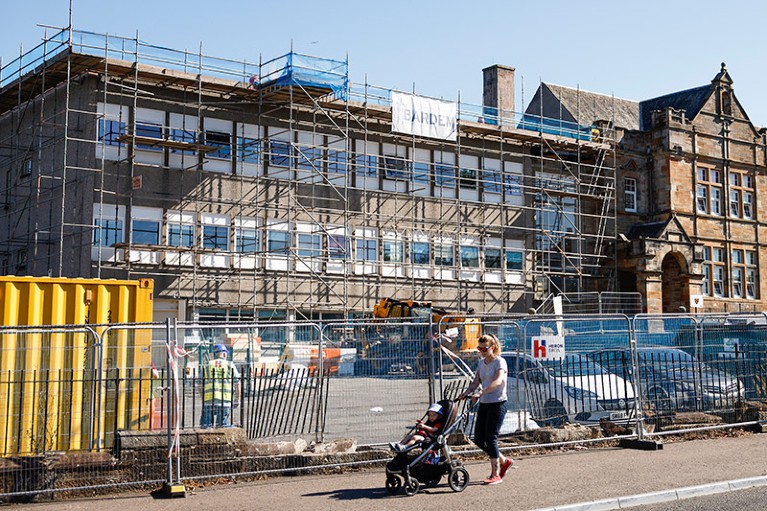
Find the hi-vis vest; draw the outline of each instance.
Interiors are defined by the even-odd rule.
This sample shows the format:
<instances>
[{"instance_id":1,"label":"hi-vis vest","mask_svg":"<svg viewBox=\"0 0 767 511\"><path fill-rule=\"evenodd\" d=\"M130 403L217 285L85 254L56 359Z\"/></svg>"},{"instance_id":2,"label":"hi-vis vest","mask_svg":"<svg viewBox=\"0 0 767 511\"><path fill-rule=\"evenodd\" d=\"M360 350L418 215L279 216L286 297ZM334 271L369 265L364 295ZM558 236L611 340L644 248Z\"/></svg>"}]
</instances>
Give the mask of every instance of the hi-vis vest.
<instances>
[{"instance_id":1,"label":"hi-vis vest","mask_svg":"<svg viewBox=\"0 0 767 511\"><path fill-rule=\"evenodd\" d=\"M208 402L213 401L231 404L232 400L232 389L234 374L234 367L233 363L225 359L216 358L208 362L204 375L205 380L204 385L204 401Z\"/></svg>"}]
</instances>

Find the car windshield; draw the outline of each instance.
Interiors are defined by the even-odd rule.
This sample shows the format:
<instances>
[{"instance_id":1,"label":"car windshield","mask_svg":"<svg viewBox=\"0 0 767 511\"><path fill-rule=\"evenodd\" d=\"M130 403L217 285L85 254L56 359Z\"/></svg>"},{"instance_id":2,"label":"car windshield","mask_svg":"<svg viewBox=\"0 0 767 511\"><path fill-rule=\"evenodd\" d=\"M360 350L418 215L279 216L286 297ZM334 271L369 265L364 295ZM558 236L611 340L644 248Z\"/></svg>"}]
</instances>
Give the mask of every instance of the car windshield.
<instances>
[{"instance_id":1,"label":"car windshield","mask_svg":"<svg viewBox=\"0 0 767 511\"><path fill-rule=\"evenodd\" d=\"M542 365L547 369L552 376L561 378L566 377L582 376L587 375L599 375L607 373L600 365L581 355L570 354L561 360L550 360L542 361Z\"/></svg>"}]
</instances>

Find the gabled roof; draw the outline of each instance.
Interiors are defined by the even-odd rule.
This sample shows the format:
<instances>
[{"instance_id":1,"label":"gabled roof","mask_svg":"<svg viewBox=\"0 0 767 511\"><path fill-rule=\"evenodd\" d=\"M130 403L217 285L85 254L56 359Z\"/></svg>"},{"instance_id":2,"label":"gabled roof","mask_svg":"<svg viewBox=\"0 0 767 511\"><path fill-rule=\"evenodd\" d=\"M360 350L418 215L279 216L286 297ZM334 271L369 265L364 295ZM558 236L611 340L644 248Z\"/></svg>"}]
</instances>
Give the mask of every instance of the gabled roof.
<instances>
[{"instance_id":1,"label":"gabled roof","mask_svg":"<svg viewBox=\"0 0 767 511\"><path fill-rule=\"evenodd\" d=\"M658 239L668 223L668 219L664 221L636 224L630 226L626 235L628 239L640 239L644 238L649 239Z\"/></svg>"},{"instance_id":2,"label":"gabled roof","mask_svg":"<svg viewBox=\"0 0 767 511\"><path fill-rule=\"evenodd\" d=\"M684 228L675 215L665 220L631 225L626 233L626 237L631 240L639 239L666 240L668 232L674 232L680 234L686 243L692 243Z\"/></svg>"},{"instance_id":3,"label":"gabled roof","mask_svg":"<svg viewBox=\"0 0 767 511\"><path fill-rule=\"evenodd\" d=\"M662 110L668 107L671 107L677 110L685 110L687 119L692 119L696 116L707 100L712 92L712 85L703 86L669 94L640 102L641 120L641 130L649 130L651 127L651 120L652 112L656 110Z\"/></svg>"},{"instance_id":4,"label":"gabled roof","mask_svg":"<svg viewBox=\"0 0 767 511\"><path fill-rule=\"evenodd\" d=\"M562 109L567 111L572 120L583 126L590 126L599 120L614 121L615 125L624 128L634 130L639 129L639 102L593 92L586 91L544 82L536 95L540 101L539 92L544 89L560 102ZM556 109L548 106L544 95L543 108L543 117L568 120L564 112L552 111ZM533 98L525 112L534 115L541 115L541 102Z\"/></svg>"}]
</instances>

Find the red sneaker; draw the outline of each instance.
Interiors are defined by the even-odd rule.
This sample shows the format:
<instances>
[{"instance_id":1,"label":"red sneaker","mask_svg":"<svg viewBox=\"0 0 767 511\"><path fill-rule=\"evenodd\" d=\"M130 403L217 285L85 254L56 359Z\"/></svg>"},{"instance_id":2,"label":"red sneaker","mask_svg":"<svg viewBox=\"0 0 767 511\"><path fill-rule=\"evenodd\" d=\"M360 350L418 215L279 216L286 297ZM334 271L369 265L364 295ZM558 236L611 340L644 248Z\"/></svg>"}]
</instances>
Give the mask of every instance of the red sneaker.
<instances>
[{"instance_id":1,"label":"red sneaker","mask_svg":"<svg viewBox=\"0 0 767 511\"><path fill-rule=\"evenodd\" d=\"M492 485L499 484L503 482L503 479L499 476L491 476L483 481L484 486L485 485Z\"/></svg>"},{"instance_id":2,"label":"red sneaker","mask_svg":"<svg viewBox=\"0 0 767 511\"><path fill-rule=\"evenodd\" d=\"M512 459L507 457L505 462L501 464L499 476L502 480L504 478L509 468L513 465L513 461Z\"/></svg>"}]
</instances>

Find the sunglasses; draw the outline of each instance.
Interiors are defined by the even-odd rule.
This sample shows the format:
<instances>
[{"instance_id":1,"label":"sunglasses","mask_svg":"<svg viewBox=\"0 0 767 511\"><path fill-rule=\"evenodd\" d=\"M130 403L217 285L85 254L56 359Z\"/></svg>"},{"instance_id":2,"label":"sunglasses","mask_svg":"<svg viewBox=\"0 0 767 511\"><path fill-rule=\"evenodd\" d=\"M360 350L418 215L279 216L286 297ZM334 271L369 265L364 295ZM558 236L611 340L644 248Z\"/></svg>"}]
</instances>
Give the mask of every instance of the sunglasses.
<instances>
[{"instance_id":1,"label":"sunglasses","mask_svg":"<svg viewBox=\"0 0 767 511\"><path fill-rule=\"evenodd\" d=\"M485 352L489 350L491 348L488 346L477 346L477 350L478 350L481 352Z\"/></svg>"}]
</instances>

